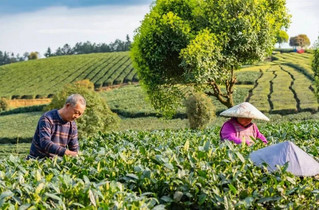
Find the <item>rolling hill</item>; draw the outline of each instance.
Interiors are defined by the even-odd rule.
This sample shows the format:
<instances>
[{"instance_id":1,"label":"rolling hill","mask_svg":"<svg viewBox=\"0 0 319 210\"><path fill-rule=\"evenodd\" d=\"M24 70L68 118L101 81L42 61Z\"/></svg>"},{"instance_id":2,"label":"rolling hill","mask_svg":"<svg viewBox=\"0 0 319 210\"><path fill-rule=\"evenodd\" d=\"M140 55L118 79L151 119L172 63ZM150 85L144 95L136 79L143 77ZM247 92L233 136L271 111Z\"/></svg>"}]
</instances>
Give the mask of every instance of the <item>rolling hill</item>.
<instances>
[{"instance_id":1,"label":"rolling hill","mask_svg":"<svg viewBox=\"0 0 319 210\"><path fill-rule=\"evenodd\" d=\"M116 52L112 53L103 53L80 55L76 55L53 57L16 63L2 66L0 66L0 82L1 86L0 93L0 97L5 97L9 99L15 99L24 98L28 99L49 97L57 91L61 89L65 84L80 80L87 79L93 82L96 88L112 85L137 81L137 76L136 72L133 68L129 56L129 52Z\"/></svg>"}]
</instances>

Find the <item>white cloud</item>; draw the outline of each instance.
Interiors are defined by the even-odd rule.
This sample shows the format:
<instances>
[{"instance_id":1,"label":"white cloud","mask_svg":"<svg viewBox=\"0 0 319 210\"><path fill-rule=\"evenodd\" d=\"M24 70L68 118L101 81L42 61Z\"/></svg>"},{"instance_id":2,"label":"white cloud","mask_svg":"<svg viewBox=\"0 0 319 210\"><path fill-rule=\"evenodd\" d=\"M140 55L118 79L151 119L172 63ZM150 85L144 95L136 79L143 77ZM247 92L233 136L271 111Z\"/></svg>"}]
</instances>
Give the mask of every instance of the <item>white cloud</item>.
<instances>
[{"instance_id":1,"label":"white cloud","mask_svg":"<svg viewBox=\"0 0 319 210\"><path fill-rule=\"evenodd\" d=\"M132 40L134 34L134 30L138 27L145 14L149 12L149 5L144 5L140 6L104 6L74 9L70 9L63 7L50 8L36 12L2 16L0 20L0 50L23 54L24 52L39 51L42 55L49 46L53 50L67 43L73 46L75 43L88 41L98 43L109 43L114 41L118 38L124 41L128 33Z\"/></svg>"}]
</instances>

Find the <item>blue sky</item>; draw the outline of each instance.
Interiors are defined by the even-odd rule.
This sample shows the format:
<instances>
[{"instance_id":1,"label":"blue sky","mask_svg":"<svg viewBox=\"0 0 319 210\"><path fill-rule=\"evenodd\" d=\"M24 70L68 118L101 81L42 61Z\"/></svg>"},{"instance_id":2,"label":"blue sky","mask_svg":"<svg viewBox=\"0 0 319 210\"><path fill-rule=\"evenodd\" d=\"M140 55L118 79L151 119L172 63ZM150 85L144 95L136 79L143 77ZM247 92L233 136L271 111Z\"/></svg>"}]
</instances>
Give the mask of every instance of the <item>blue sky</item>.
<instances>
[{"instance_id":1,"label":"blue sky","mask_svg":"<svg viewBox=\"0 0 319 210\"><path fill-rule=\"evenodd\" d=\"M152 1L148 0L1 0L0 3L0 14L7 13L11 13L11 14L23 12L30 12L39 10L50 7L57 7L64 6L70 8L82 8L95 6L112 5L133 5L148 4Z\"/></svg>"},{"instance_id":2,"label":"blue sky","mask_svg":"<svg viewBox=\"0 0 319 210\"><path fill-rule=\"evenodd\" d=\"M37 51L43 55L49 46L53 51L67 43L74 47L74 43L89 41L97 43L108 43L113 42L117 38L125 40L127 33L133 39L135 29L138 28L145 15L149 12L152 0L66 0L0 0L0 50L5 51L22 54L25 52ZM306 34L312 43L318 38L319 34L319 0L286 0L288 9L292 15L292 22L290 27L287 32L290 37L300 34ZM287 43L284 47L288 47Z\"/></svg>"}]
</instances>

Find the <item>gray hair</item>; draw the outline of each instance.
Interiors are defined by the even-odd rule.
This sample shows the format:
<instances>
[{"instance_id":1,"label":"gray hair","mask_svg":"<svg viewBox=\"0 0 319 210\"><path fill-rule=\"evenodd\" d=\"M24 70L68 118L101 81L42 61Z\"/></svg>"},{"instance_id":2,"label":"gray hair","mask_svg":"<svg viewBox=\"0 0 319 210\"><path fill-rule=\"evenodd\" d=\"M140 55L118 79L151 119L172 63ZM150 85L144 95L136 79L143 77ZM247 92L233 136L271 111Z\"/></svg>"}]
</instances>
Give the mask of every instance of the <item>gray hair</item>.
<instances>
[{"instance_id":1,"label":"gray hair","mask_svg":"<svg viewBox=\"0 0 319 210\"><path fill-rule=\"evenodd\" d=\"M68 97L66 100L65 104L71 104L71 106L74 106L72 107L76 106L77 103L79 103L84 106L86 106L86 101L82 95L78 94L73 94L69 96Z\"/></svg>"}]
</instances>

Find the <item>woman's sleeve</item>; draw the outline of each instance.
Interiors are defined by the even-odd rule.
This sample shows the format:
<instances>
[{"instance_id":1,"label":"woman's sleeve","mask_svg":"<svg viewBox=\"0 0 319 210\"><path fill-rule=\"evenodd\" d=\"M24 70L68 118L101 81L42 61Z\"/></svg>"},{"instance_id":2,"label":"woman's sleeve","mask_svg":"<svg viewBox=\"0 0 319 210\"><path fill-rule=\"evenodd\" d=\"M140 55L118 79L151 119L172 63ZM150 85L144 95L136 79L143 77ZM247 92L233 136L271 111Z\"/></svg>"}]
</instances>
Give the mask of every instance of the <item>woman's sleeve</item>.
<instances>
[{"instance_id":1,"label":"woman's sleeve","mask_svg":"<svg viewBox=\"0 0 319 210\"><path fill-rule=\"evenodd\" d=\"M236 131L234 127L231 123L227 122L222 126L220 133L220 136L222 140L227 140L232 141L237 144L241 144L242 142L242 140L241 139L236 137Z\"/></svg>"}]
</instances>

